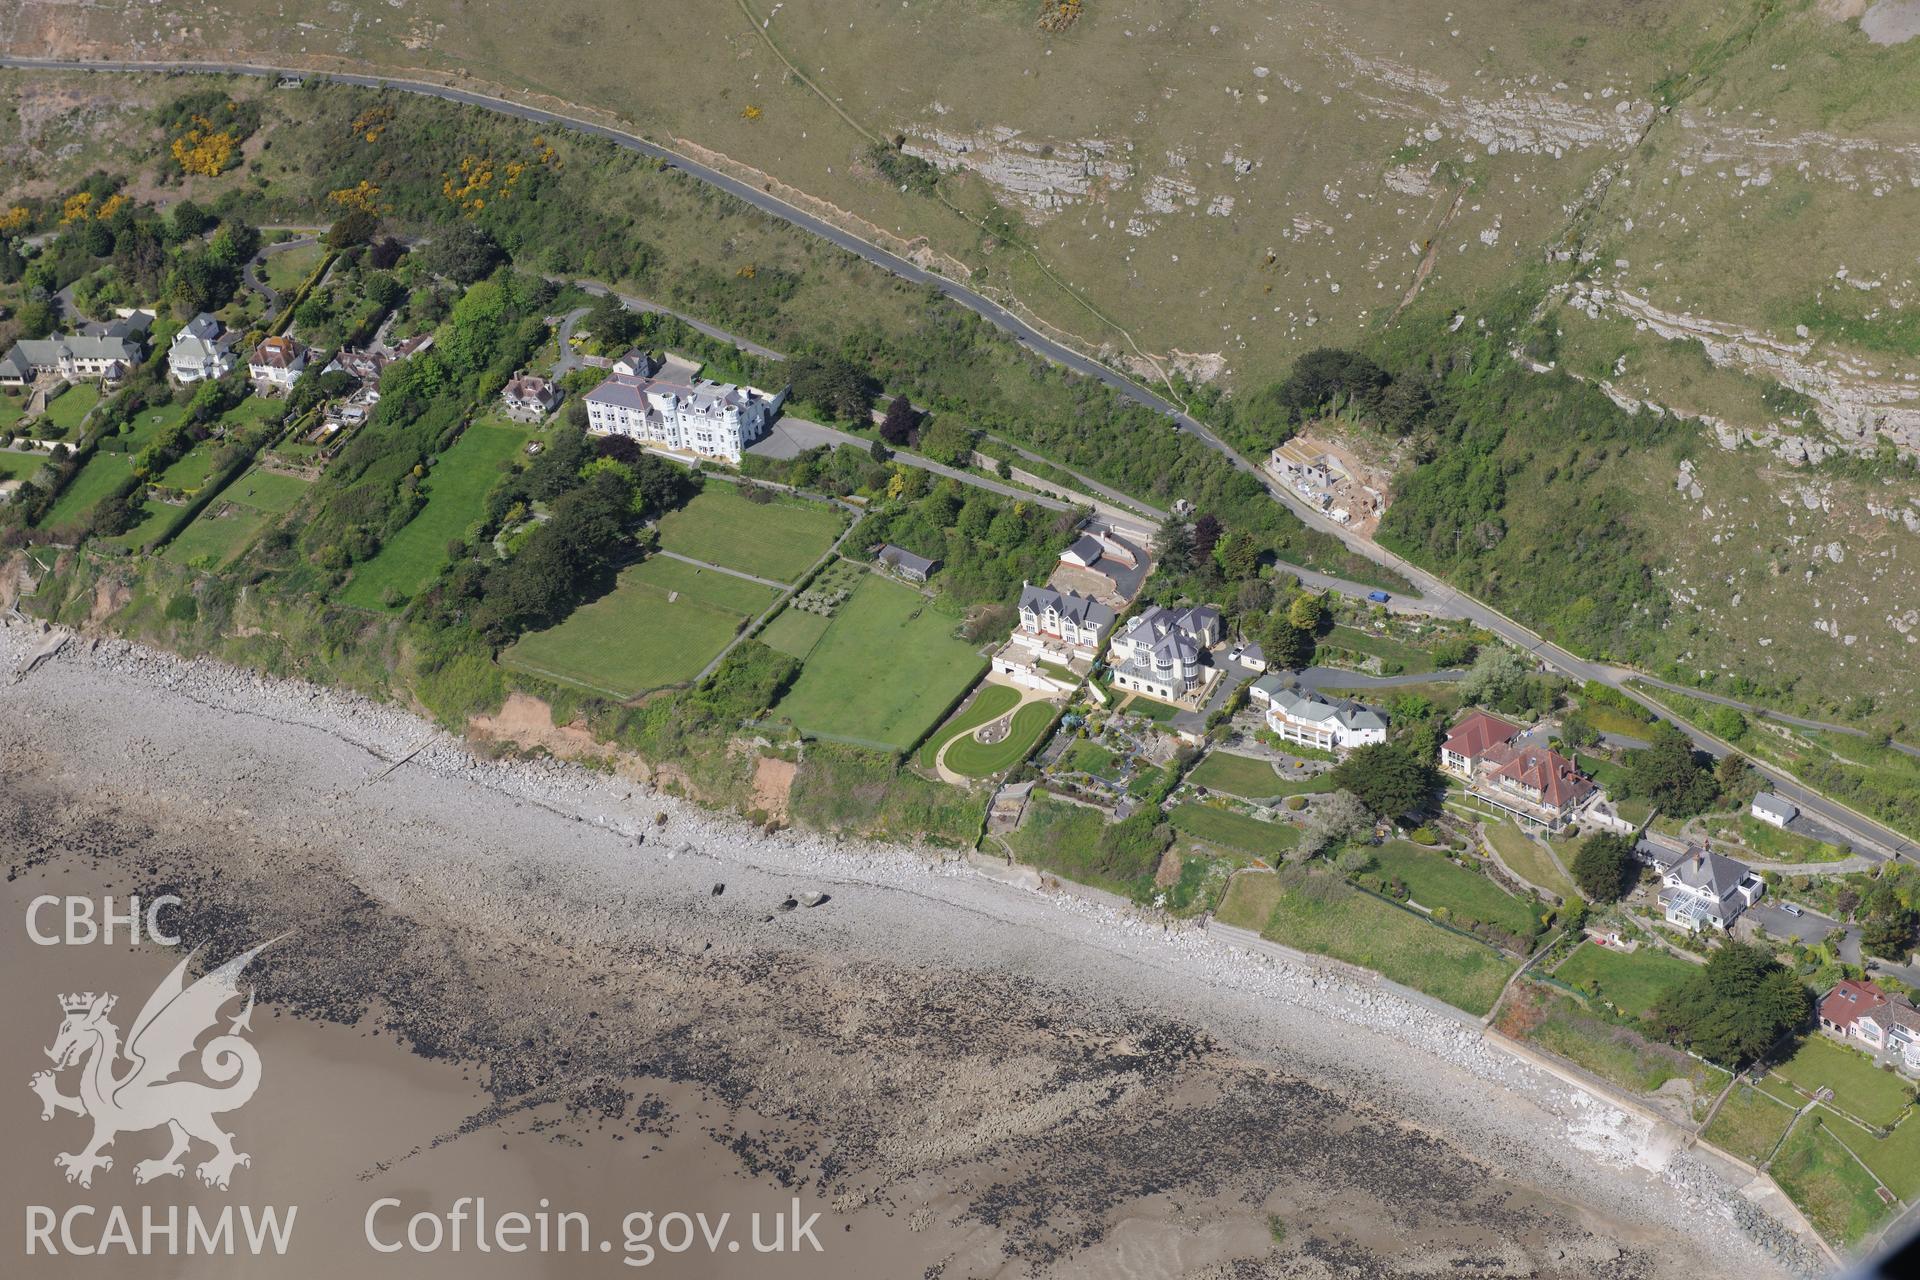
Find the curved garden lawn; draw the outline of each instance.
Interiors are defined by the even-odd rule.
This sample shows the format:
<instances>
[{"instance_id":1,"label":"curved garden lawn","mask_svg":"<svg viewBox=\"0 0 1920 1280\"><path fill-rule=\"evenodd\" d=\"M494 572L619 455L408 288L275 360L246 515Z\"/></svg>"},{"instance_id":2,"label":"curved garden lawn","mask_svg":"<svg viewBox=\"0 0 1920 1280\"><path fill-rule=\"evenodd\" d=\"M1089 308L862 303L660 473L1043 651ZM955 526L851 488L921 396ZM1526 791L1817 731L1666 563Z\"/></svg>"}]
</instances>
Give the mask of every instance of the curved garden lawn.
<instances>
[{"instance_id":1,"label":"curved garden lawn","mask_svg":"<svg viewBox=\"0 0 1920 1280\"><path fill-rule=\"evenodd\" d=\"M982 743L969 734L952 743L946 750L945 765L960 776L977 778L992 775L1011 767L1025 757L1053 719L1055 708L1048 702L1029 702L1014 713L1008 735L996 743Z\"/></svg>"}]
</instances>

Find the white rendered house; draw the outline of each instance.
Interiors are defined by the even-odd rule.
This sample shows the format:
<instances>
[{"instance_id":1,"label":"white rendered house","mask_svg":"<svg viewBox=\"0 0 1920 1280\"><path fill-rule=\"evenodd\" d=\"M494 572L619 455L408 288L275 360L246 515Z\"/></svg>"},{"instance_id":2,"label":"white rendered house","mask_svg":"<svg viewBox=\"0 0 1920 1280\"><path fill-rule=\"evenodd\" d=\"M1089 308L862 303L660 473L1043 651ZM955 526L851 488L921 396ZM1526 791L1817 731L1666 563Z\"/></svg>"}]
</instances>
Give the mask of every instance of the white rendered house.
<instances>
[{"instance_id":1,"label":"white rendered house","mask_svg":"<svg viewBox=\"0 0 1920 1280\"><path fill-rule=\"evenodd\" d=\"M785 395L768 396L752 388L697 379L684 383L614 374L585 396L591 434L618 434L677 451L724 459L737 465L744 449L766 435Z\"/></svg>"}]
</instances>

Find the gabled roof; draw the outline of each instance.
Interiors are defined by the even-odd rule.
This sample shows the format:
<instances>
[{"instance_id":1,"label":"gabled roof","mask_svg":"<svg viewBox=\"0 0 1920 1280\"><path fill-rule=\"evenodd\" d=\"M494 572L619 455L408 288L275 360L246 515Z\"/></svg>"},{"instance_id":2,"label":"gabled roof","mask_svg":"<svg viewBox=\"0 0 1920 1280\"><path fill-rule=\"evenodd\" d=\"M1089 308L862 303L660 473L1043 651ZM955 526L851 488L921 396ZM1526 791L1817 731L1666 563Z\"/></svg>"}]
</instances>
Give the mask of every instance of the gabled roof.
<instances>
[{"instance_id":1,"label":"gabled roof","mask_svg":"<svg viewBox=\"0 0 1920 1280\"><path fill-rule=\"evenodd\" d=\"M1798 814L1798 808L1792 802L1771 792L1762 792L1755 796L1752 802L1752 808L1774 815L1784 820L1789 820Z\"/></svg>"},{"instance_id":2,"label":"gabled roof","mask_svg":"<svg viewBox=\"0 0 1920 1280\"><path fill-rule=\"evenodd\" d=\"M286 369L291 368L305 358L306 350L292 338L282 335L275 335L263 339L257 346L250 359L251 364L265 367Z\"/></svg>"},{"instance_id":3,"label":"gabled roof","mask_svg":"<svg viewBox=\"0 0 1920 1280\"><path fill-rule=\"evenodd\" d=\"M1675 862L1666 872L1687 887L1720 898L1732 893L1752 872L1746 864L1711 851L1707 848L1692 848L1688 855Z\"/></svg>"},{"instance_id":4,"label":"gabled roof","mask_svg":"<svg viewBox=\"0 0 1920 1280\"><path fill-rule=\"evenodd\" d=\"M931 572L937 563L935 560L920 556L892 544L883 544L876 556L882 562L897 568L910 570L924 575Z\"/></svg>"},{"instance_id":5,"label":"gabled roof","mask_svg":"<svg viewBox=\"0 0 1920 1280\"><path fill-rule=\"evenodd\" d=\"M1263 675L1252 683L1251 691L1259 693L1270 700L1277 694L1289 687L1289 682L1286 676L1276 672Z\"/></svg>"},{"instance_id":6,"label":"gabled roof","mask_svg":"<svg viewBox=\"0 0 1920 1280\"><path fill-rule=\"evenodd\" d=\"M1582 800L1595 790L1595 784L1571 761L1550 749L1529 748L1516 751L1493 771L1492 777L1507 779L1541 795L1542 802L1556 809L1563 809Z\"/></svg>"},{"instance_id":7,"label":"gabled roof","mask_svg":"<svg viewBox=\"0 0 1920 1280\"><path fill-rule=\"evenodd\" d=\"M1293 719L1316 723L1338 723L1348 731L1385 730L1386 723L1383 717L1358 702L1346 699L1334 700L1302 686L1283 682L1281 688L1270 695L1273 708Z\"/></svg>"},{"instance_id":8,"label":"gabled roof","mask_svg":"<svg viewBox=\"0 0 1920 1280\"><path fill-rule=\"evenodd\" d=\"M1024 584L1018 606L1024 611L1030 610L1041 617L1049 610L1073 620L1077 626L1092 626L1105 630L1114 621L1115 613L1112 608L1094 599L1071 592L1061 592L1048 587Z\"/></svg>"},{"instance_id":9,"label":"gabled roof","mask_svg":"<svg viewBox=\"0 0 1920 1280\"><path fill-rule=\"evenodd\" d=\"M1890 998L1876 986L1853 979L1843 979L1821 999L1818 1010L1819 1019L1844 1031L1850 1028L1860 1017L1877 1011L1891 1003Z\"/></svg>"},{"instance_id":10,"label":"gabled roof","mask_svg":"<svg viewBox=\"0 0 1920 1280\"><path fill-rule=\"evenodd\" d=\"M1445 749L1473 760L1485 754L1491 746L1510 742L1520 731L1519 727L1489 713L1475 710L1455 725L1444 744Z\"/></svg>"}]
</instances>

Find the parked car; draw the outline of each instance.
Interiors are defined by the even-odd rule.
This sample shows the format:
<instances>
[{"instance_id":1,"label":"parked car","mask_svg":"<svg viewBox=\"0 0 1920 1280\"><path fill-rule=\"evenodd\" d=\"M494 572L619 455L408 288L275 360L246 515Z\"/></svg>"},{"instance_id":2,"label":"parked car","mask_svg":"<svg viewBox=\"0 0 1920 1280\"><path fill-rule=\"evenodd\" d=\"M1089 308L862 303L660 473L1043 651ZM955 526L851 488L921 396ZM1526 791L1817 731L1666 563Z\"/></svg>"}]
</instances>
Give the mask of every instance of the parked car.
<instances>
[{"instance_id":1,"label":"parked car","mask_svg":"<svg viewBox=\"0 0 1920 1280\"><path fill-rule=\"evenodd\" d=\"M1380 590L1369 591L1367 599L1371 602L1376 603L1387 603L1391 597L1387 592Z\"/></svg>"},{"instance_id":2,"label":"parked car","mask_svg":"<svg viewBox=\"0 0 1920 1280\"><path fill-rule=\"evenodd\" d=\"M1781 910L1790 915L1798 918L1804 914L1802 908L1795 904L1788 902L1781 904Z\"/></svg>"}]
</instances>

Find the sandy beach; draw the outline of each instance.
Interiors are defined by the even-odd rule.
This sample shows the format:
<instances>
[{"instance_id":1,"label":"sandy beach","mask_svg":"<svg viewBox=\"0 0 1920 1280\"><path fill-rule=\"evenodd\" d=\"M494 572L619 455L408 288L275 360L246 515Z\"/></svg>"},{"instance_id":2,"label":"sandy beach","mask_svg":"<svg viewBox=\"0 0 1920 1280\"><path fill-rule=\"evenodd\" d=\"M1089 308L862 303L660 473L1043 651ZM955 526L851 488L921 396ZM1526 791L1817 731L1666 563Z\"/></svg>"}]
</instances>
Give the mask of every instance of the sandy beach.
<instances>
[{"instance_id":1,"label":"sandy beach","mask_svg":"<svg viewBox=\"0 0 1920 1280\"><path fill-rule=\"evenodd\" d=\"M1815 1254L1741 1192L1749 1175L1692 1148L1661 1121L1620 1109L1487 1043L1474 1026L1323 966L1258 955L1091 900L1009 887L948 854L760 829L571 764L477 760L462 743L398 708L85 636L13 680L46 637L17 622L0 628L0 841L9 869L6 1014L19 1029L0 1064L19 1094L0 1114L6 1196L18 1204L248 1201L303 1206L287 1257L125 1272L158 1275L614 1275L633 1268L623 1250L515 1256L379 1254L364 1239L364 1212L381 1196L442 1213L460 1196L577 1207L612 1231L630 1210L818 1213L819 1253L661 1252L648 1269L681 1275L1174 1276L1770 1276L1818 1269ZM179 894L181 937L217 960L284 933L249 969L265 1083L230 1123L255 1157L224 1193L176 1179L137 1189L120 1164L85 1193L62 1182L51 1158L84 1136L74 1116L43 1122L25 1083L58 1025L60 991L113 989L132 1008L178 959L162 947L36 947L24 938L24 905L37 894ZM22 1275L100 1274L86 1259L34 1257ZM11 1212L0 1249L20 1257L22 1215ZM165 1137L126 1135L129 1166Z\"/></svg>"}]
</instances>

